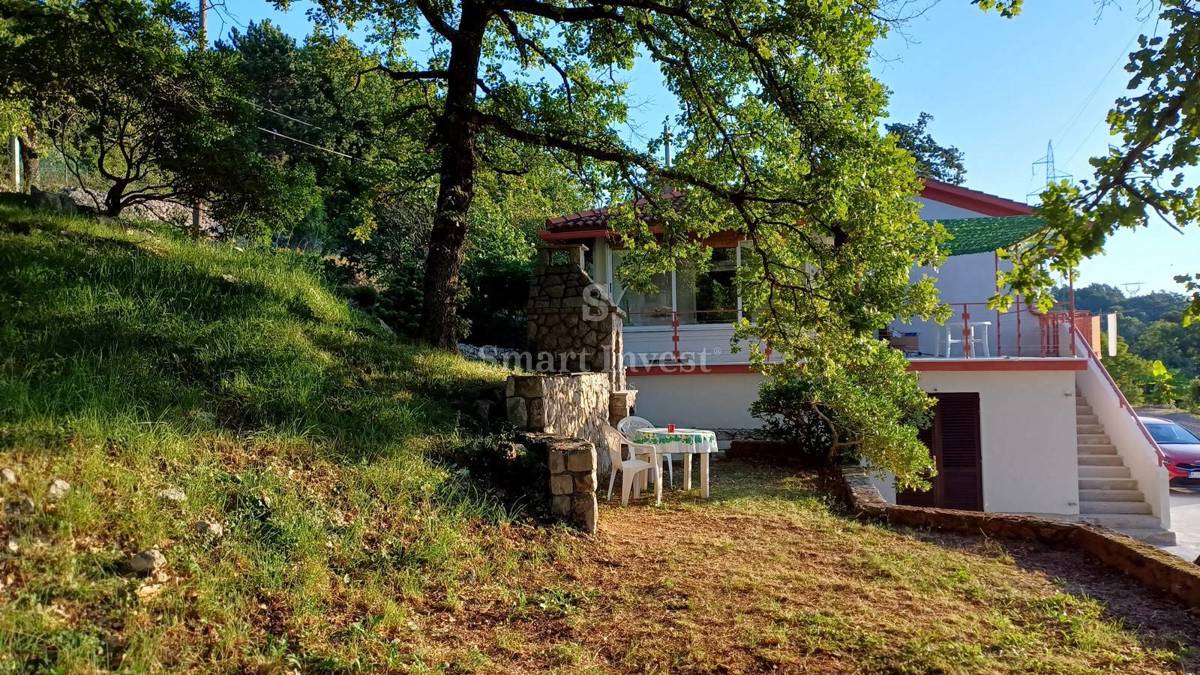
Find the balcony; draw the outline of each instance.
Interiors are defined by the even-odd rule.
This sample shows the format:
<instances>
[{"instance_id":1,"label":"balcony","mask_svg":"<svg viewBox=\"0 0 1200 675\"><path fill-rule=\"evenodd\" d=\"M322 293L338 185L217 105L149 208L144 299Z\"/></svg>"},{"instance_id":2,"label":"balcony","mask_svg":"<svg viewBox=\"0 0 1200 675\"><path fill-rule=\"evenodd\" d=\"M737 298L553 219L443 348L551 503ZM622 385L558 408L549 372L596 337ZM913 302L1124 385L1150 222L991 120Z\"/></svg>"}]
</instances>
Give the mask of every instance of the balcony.
<instances>
[{"instance_id":1,"label":"balcony","mask_svg":"<svg viewBox=\"0 0 1200 675\"><path fill-rule=\"evenodd\" d=\"M959 360L976 359L1036 359L1077 357L1075 343L1069 338L1072 321L1088 335L1092 333L1092 318L1087 312L1077 312L1064 304L1042 313L1026 303L1016 303L1006 312L989 309L985 301L948 303L953 312L951 318L941 325L931 321L904 323L896 322L881 336L912 360L939 359Z\"/></svg>"},{"instance_id":2,"label":"balcony","mask_svg":"<svg viewBox=\"0 0 1200 675\"><path fill-rule=\"evenodd\" d=\"M906 323L896 322L880 335L909 358L915 370L1006 368L1020 362L1030 362L1029 367L1049 366L1048 361L1079 360L1087 356L1077 353L1076 343L1070 338L1072 321L1092 346L1099 344L1098 318L1064 305L1043 313L1024 303L1017 303L1005 313L989 309L985 301L951 303L954 314L944 325L929 321ZM741 311L737 308L684 312L664 308L633 313L623 330L625 364L636 372L684 367L703 372L710 365L718 370L749 365L749 348L745 343L737 353L732 350L733 319Z\"/></svg>"}]
</instances>

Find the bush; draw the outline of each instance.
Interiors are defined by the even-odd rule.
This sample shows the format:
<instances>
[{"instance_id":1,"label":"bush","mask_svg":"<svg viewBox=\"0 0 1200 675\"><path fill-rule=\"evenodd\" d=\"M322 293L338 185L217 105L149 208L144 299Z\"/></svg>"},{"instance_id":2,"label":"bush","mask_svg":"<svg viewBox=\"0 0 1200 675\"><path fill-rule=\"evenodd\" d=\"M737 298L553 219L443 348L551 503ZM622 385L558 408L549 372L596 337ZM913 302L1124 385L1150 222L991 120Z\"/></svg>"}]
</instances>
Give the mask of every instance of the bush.
<instances>
[{"instance_id":1,"label":"bush","mask_svg":"<svg viewBox=\"0 0 1200 675\"><path fill-rule=\"evenodd\" d=\"M776 378L767 380L760 386L759 397L751 406L751 415L763 421L765 432L772 438L789 442L795 446L800 456L795 459L801 463L821 465L831 463L836 459L832 451L833 439L829 424L822 416L833 414L825 411L819 411L812 400L812 388L807 382L794 378Z\"/></svg>"}]
</instances>

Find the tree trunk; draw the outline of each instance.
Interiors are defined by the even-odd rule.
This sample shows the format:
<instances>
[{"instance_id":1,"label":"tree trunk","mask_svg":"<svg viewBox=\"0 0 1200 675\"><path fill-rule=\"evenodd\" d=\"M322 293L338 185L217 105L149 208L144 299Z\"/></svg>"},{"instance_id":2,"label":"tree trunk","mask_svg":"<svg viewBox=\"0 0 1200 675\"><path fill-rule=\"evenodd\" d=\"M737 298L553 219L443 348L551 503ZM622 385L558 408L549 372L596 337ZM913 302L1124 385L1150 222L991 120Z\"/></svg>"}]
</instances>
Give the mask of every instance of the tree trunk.
<instances>
[{"instance_id":1,"label":"tree trunk","mask_svg":"<svg viewBox=\"0 0 1200 675\"><path fill-rule=\"evenodd\" d=\"M122 198L128 183L118 181L107 191L104 202L104 215L111 218L118 218L123 208Z\"/></svg>"},{"instance_id":2,"label":"tree trunk","mask_svg":"<svg viewBox=\"0 0 1200 675\"><path fill-rule=\"evenodd\" d=\"M40 154L37 141L37 133L34 127L25 128L25 133L20 135L22 152L21 153L23 183L23 191L30 192L33 186L37 185L40 171Z\"/></svg>"},{"instance_id":3,"label":"tree trunk","mask_svg":"<svg viewBox=\"0 0 1200 675\"><path fill-rule=\"evenodd\" d=\"M460 274L468 225L468 212L474 195L475 145L478 125L474 117L476 102L476 85L485 28L490 16L481 4L468 2L463 4L460 22L448 65L447 91L444 109L435 132L441 153L440 186L424 271L422 312L420 335L427 343L457 351L457 304L460 287Z\"/></svg>"}]
</instances>

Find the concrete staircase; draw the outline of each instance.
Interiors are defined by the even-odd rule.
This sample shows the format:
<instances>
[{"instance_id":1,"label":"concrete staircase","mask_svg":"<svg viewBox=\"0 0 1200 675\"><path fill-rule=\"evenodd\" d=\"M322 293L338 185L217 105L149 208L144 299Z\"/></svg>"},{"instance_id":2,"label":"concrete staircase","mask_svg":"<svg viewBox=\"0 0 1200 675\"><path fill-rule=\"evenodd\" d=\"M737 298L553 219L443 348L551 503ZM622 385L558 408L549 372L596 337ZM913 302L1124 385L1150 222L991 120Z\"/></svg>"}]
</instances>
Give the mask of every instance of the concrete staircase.
<instances>
[{"instance_id":1,"label":"concrete staircase","mask_svg":"<svg viewBox=\"0 0 1200 675\"><path fill-rule=\"evenodd\" d=\"M1085 397L1076 391L1077 438L1077 453L1079 477L1080 520L1103 526L1155 545L1175 545L1175 534L1162 528L1158 517L1154 516L1142 493Z\"/></svg>"}]
</instances>

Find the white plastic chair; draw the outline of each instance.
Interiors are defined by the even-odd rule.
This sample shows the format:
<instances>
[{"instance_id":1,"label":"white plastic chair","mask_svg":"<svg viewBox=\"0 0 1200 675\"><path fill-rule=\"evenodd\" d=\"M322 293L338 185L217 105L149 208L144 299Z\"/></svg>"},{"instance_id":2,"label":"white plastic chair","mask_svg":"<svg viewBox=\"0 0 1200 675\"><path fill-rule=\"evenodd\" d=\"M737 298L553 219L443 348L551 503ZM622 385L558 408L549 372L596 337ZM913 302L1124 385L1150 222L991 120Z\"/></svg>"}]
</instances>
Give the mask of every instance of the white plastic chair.
<instances>
[{"instance_id":1,"label":"white plastic chair","mask_svg":"<svg viewBox=\"0 0 1200 675\"><path fill-rule=\"evenodd\" d=\"M950 357L952 345L963 343L963 322L948 322L941 327L940 342L945 345L944 354L940 354L946 358ZM987 327L977 336L975 324L971 324L968 328L968 338L972 346L972 354L976 356L990 357L990 347L988 342Z\"/></svg>"},{"instance_id":2,"label":"white plastic chair","mask_svg":"<svg viewBox=\"0 0 1200 675\"><path fill-rule=\"evenodd\" d=\"M644 472L650 472L655 478L656 503L661 503L661 468L654 465L647 461L633 457L624 460L621 443L612 442L607 444L611 464L609 485L606 499L611 500L617 472L620 471L622 475L622 482L621 505L627 507L631 492L640 497L640 488L639 475ZM636 454L635 444L630 444L631 454Z\"/></svg>"},{"instance_id":3,"label":"white plastic chair","mask_svg":"<svg viewBox=\"0 0 1200 675\"><path fill-rule=\"evenodd\" d=\"M618 422L617 429L624 438L624 442L633 450L635 455L650 456L650 452L645 444L635 443L630 439L641 429L654 427L653 423L644 418L636 416L627 416ZM659 454L666 469L668 477L668 485L673 487L673 455L668 452L664 452L660 450Z\"/></svg>"}]
</instances>

